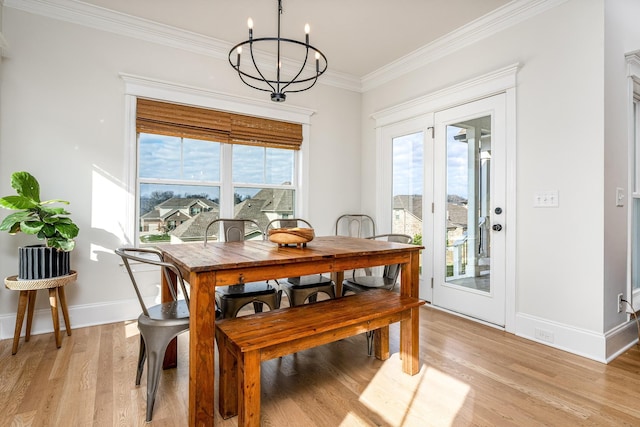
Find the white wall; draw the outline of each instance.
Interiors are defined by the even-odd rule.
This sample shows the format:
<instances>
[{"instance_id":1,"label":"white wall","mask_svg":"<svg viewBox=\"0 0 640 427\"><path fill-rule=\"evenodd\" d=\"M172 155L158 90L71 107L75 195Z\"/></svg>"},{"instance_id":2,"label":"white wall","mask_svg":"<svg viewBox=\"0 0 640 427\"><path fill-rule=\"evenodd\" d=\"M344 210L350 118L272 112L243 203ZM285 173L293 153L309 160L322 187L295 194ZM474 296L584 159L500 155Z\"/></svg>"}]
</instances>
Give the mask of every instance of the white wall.
<instances>
[{"instance_id":1,"label":"white wall","mask_svg":"<svg viewBox=\"0 0 640 427\"><path fill-rule=\"evenodd\" d=\"M517 76L517 180L516 333L533 339L535 326L555 332L555 346L598 359L604 360L604 190L604 6L601 0L571 0L432 63L402 78L370 91L363 96L363 134L365 162L373 162L375 133L369 114L516 63L522 66ZM534 191L559 190L559 209L537 209L532 206ZM370 171L363 170L363 206L367 209L373 205L375 181ZM618 253L616 262L626 262L625 254ZM624 322L624 316L617 316L611 323Z\"/></svg>"},{"instance_id":2,"label":"white wall","mask_svg":"<svg viewBox=\"0 0 640 427\"><path fill-rule=\"evenodd\" d=\"M124 83L118 73L127 73L244 97L268 99L268 94L256 93L242 84L225 61L202 55L13 9L4 6L2 30L11 47L2 62L0 113L0 195L11 194L10 174L18 170L27 170L39 179L43 198L69 199L72 216L81 229L76 248L72 254L72 268L79 272L78 282L67 289L72 327L117 320L124 315L137 316L139 309L130 301L134 296L129 283L112 250L126 241L131 222L126 210L128 196L125 189L128 148L125 143L125 108ZM303 143L309 154L309 211L304 213L320 234L333 233L333 223L339 214L359 207L360 94L318 84L311 92L289 95L287 103L314 110L310 128L311 140ZM0 238L0 275L7 276L17 273L17 246L36 242L28 237L3 234ZM2 287L0 291L0 338L12 337L18 294ZM35 332L51 330L51 322L44 296L39 298Z\"/></svg>"}]
</instances>

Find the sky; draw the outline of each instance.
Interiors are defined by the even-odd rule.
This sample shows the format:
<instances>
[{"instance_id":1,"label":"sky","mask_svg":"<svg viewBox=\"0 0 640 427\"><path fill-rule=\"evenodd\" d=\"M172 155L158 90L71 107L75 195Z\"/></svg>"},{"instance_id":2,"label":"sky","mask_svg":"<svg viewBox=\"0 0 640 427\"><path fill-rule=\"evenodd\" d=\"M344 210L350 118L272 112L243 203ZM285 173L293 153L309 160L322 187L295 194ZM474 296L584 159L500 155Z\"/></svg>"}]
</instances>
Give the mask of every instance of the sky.
<instances>
[{"instance_id":1,"label":"sky","mask_svg":"<svg viewBox=\"0 0 640 427\"><path fill-rule=\"evenodd\" d=\"M393 195L423 195L424 179L424 155L423 151L424 137L424 132L418 132L393 139ZM461 129L454 126L447 126L447 182L448 194L467 198L468 191L467 184L467 144L455 141L452 137Z\"/></svg>"},{"instance_id":2,"label":"sky","mask_svg":"<svg viewBox=\"0 0 640 427\"><path fill-rule=\"evenodd\" d=\"M207 182L207 186L197 185L147 184L141 186L141 197L147 196L153 191L173 191L176 195L208 193L211 198L219 198L219 189L217 185L221 180L221 143L191 139L183 139L176 137L146 134L140 134L139 149L139 177L145 179L170 179L203 184ZM293 182L294 159L295 151L233 144L232 176L234 183L259 185L264 184L279 185L288 182ZM243 193L251 193L250 189L244 189Z\"/></svg>"}]
</instances>

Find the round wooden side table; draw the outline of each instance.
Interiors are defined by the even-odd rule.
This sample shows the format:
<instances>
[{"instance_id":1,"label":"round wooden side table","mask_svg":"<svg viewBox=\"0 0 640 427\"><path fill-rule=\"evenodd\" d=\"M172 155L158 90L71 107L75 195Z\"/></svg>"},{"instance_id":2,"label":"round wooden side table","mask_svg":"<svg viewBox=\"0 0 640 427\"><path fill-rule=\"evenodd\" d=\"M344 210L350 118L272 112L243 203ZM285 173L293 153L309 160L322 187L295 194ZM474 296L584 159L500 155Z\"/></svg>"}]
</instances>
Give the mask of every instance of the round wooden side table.
<instances>
[{"instance_id":1,"label":"round wooden side table","mask_svg":"<svg viewBox=\"0 0 640 427\"><path fill-rule=\"evenodd\" d=\"M17 276L9 276L4 279L5 287L11 290L16 290L20 291L14 336L12 351L12 356L17 353L20 336L25 313L27 310L27 318L25 342L29 342L36 295L37 290L44 289L49 289L49 302L51 309L56 345L57 349L61 347L60 325L58 311L58 300L62 309L67 335L71 336L71 329L64 290L64 286L76 280L78 272L72 271L69 275L37 280L19 280Z\"/></svg>"}]
</instances>

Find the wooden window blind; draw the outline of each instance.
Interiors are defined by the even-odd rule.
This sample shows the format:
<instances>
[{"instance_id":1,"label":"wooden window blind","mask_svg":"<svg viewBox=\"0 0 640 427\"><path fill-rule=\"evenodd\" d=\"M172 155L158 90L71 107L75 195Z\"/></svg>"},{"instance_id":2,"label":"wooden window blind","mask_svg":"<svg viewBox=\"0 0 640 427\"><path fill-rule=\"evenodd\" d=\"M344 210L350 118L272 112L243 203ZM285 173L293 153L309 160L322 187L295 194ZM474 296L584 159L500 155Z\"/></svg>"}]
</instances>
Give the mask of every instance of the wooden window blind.
<instances>
[{"instance_id":1,"label":"wooden window blind","mask_svg":"<svg viewBox=\"0 0 640 427\"><path fill-rule=\"evenodd\" d=\"M302 143L302 125L231 113L215 110L138 98L137 102L136 125L137 132L148 133L155 133L186 138L210 140L219 142L299 150Z\"/></svg>"}]
</instances>

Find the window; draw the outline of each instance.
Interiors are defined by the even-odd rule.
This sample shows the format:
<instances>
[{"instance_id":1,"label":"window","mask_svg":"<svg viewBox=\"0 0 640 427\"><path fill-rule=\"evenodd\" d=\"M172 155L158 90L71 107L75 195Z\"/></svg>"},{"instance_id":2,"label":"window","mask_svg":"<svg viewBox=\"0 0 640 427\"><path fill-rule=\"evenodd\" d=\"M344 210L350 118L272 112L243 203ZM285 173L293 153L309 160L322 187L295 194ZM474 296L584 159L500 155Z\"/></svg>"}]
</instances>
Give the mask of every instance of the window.
<instances>
[{"instance_id":1,"label":"window","mask_svg":"<svg viewBox=\"0 0 640 427\"><path fill-rule=\"evenodd\" d=\"M208 223L219 217L231 217L253 219L264 229L271 219L295 216L297 154L302 140L301 126L293 124L168 103L138 99L136 116L138 165L137 174L138 208L138 238L141 243L178 242L202 240Z\"/></svg>"}]
</instances>

